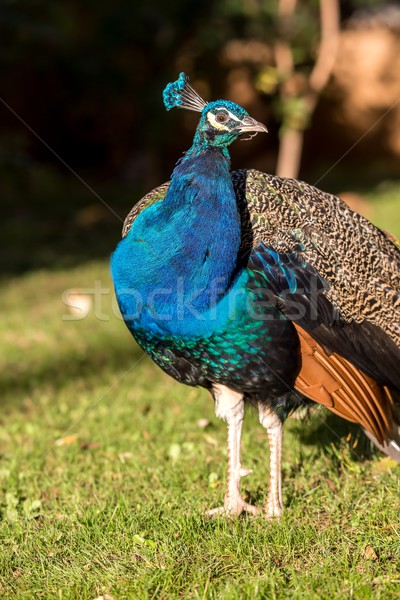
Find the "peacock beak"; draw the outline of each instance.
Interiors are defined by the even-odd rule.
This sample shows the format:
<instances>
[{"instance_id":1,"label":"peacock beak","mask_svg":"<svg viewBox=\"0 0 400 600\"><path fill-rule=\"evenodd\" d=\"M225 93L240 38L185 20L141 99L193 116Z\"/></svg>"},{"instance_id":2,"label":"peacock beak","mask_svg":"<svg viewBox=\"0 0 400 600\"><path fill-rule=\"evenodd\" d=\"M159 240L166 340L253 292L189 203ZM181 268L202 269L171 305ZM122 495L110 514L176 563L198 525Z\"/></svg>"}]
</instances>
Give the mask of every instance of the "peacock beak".
<instances>
[{"instance_id":1,"label":"peacock beak","mask_svg":"<svg viewBox=\"0 0 400 600\"><path fill-rule=\"evenodd\" d=\"M239 129L240 133L255 132L255 133L260 132L268 133L267 127L263 124L248 116L247 116L242 119Z\"/></svg>"}]
</instances>

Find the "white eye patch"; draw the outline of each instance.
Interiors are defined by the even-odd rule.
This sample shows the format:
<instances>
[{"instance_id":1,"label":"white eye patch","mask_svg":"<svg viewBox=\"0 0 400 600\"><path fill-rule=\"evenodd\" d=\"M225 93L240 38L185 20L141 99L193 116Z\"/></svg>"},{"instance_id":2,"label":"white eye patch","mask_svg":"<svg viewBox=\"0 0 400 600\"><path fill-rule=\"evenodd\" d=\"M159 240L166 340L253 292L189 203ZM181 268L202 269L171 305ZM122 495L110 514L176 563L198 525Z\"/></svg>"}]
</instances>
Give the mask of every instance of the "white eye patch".
<instances>
[{"instance_id":1,"label":"white eye patch","mask_svg":"<svg viewBox=\"0 0 400 600\"><path fill-rule=\"evenodd\" d=\"M230 128L226 125L217 121L216 117L211 111L207 113L207 119L212 126L217 129L221 131L229 131ZM235 115L226 108L221 106L216 108L215 110L220 111L224 114L228 114L229 119L240 123L243 121Z\"/></svg>"},{"instance_id":2,"label":"white eye patch","mask_svg":"<svg viewBox=\"0 0 400 600\"><path fill-rule=\"evenodd\" d=\"M222 131L229 131L229 127L228 127L224 124L217 121L215 116L213 113L209 112L207 114L207 119L210 124L215 128Z\"/></svg>"},{"instance_id":3,"label":"white eye patch","mask_svg":"<svg viewBox=\"0 0 400 600\"><path fill-rule=\"evenodd\" d=\"M227 109L224 107L219 107L215 110L219 110L224 111L228 114L229 118L235 121L240 122L241 122L241 119L240 119Z\"/></svg>"}]
</instances>

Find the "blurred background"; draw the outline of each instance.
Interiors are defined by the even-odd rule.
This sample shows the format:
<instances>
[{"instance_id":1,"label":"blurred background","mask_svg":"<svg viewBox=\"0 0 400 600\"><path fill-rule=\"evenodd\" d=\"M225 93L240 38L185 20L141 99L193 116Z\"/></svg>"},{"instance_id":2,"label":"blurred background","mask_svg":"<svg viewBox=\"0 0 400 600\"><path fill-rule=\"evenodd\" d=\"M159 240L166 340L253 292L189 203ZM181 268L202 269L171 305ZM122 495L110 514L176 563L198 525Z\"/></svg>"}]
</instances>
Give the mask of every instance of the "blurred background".
<instances>
[{"instance_id":1,"label":"blurred background","mask_svg":"<svg viewBox=\"0 0 400 600\"><path fill-rule=\"evenodd\" d=\"M0 194L2 210L0 229L3 247L1 273L17 275L34 269L70 267L91 259L108 257L120 236L121 220L142 194L168 179L176 161L190 145L198 115L181 111L165 112L160 93L183 69L204 99L228 98L243 105L251 115L267 124L270 134L232 147L232 168L251 167L301 178L325 190L340 194L382 227L400 235L400 4L376 0L205 0L196 3L185 0L97 0L53 2L46 0L2 0L0 12Z\"/></svg>"}]
</instances>

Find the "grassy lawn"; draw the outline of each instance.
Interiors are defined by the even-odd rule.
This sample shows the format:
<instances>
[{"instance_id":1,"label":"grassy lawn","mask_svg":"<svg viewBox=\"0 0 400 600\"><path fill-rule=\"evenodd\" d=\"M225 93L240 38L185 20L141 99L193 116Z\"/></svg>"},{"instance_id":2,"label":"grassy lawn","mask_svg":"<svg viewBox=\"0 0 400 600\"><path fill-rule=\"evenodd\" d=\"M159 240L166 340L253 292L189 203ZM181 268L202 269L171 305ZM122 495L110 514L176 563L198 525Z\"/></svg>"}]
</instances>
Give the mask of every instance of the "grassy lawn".
<instances>
[{"instance_id":1,"label":"grassy lawn","mask_svg":"<svg viewBox=\"0 0 400 600\"><path fill-rule=\"evenodd\" d=\"M359 430L318 409L307 421L289 419L286 429L283 467L285 515L279 524L246 517L233 521L204 519L204 511L223 502L226 464L225 425L214 417L212 402L205 391L182 387L163 374L136 346L115 311L106 259L70 268L34 271L1 286L0 303L2 308L0 358L1 415L0 420L0 589L2 598L90 600L107 593L117 600L143 598L204 598L223 599L282 598L373 598L385 600L400 597L400 468L371 450ZM265 431L258 425L256 415L249 411L245 420L243 464L254 472L242 482L248 499L260 505L266 500L267 446ZM68 288L94 288L96 280L109 290L83 320L66 320L69 314L61 298ZM373 197L375 217L381 225L399 235L399 187L389 186ZM208 426L199 428L198 420L208 418Z\"/></svg>"}]
</instances>

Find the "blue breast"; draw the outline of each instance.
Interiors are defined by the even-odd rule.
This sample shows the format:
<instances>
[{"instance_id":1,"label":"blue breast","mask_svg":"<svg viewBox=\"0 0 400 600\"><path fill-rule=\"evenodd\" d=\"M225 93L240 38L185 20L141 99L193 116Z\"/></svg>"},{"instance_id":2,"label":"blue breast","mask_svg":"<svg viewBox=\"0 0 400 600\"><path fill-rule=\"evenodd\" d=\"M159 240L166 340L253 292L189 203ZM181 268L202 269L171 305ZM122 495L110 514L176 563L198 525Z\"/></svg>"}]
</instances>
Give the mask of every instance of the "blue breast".
<instances>
[{"instance_id":1,"label":"blue breast","mask_svg":"<svg viewBox=\"0 0 400 600\"><path fill-rule=\"evenodd\" d=\"M111 264L116 293L124 320L137 341L161 367L177 379L186 383L205 385L210 381L219 382L244 390L267 388L277 394L287 391L287 382L291 383L297 366L297 340L292 324L282 317L272 302L266 301L265 288L274 269L264 265L262 274L247 267L247 259L239 255L241 236L240 216L229 172L229 163L221 152L211 149L201 154L186 156L175 169L170 187L164 199L142 211L134 222L129 233L119 244L113 255ZM279 272L293 285L289 272L279 265ZM269 261L279 264L279 257L272 254Z\"/></svg>"},{"instance_id":2,"label":"blue breast","mask_svg":"<svg viewBox=\"0 0 400 600\"><path fill-rule=\"evenodd\" d=\"M204 330L208 330L208 317L198 318L198 314L207 315L231 288L238 274L238 251L240 244L240 220L229 172L229 163L219 151L210 150L199 156L185 157L176 167L169 190L164 200L144 210L135 221L128 235L121 241L112 257L111 268L117 296L124 318L131 322L131 327L138 328L157 334L168 332L172 335L183 335L184 330L190 335L201 335ZM209 179L211 168L213 173L212 185Z\"/></svg>"}]
</instances>

